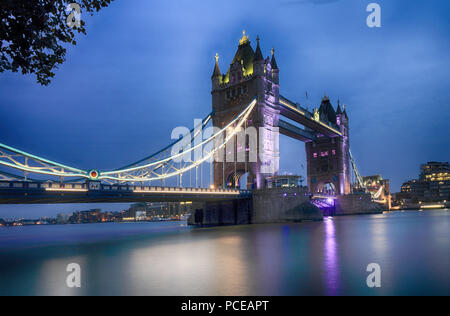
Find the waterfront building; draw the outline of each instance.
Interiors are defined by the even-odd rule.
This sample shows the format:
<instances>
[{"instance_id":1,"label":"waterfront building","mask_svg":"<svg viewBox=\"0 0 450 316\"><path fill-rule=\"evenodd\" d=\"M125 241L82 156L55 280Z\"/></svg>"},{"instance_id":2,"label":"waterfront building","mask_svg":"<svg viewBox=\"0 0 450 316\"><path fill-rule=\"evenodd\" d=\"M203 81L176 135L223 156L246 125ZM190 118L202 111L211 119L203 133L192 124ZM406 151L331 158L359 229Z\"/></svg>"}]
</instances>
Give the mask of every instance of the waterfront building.
<instances>
[{"instance_id":1,"label":"waterfront building","mask_svg":"<svg viewBox=\"0 0 450 316\"><path fill-rule=\"evenodd\" d=\"M101 210L99 209L92 209L92 210L77 212L73 213L73 214L70 218L69 222L75 224L88 223L97 223L102 221L101 218Z\"/></svg>"},{"instance_id":2,"label":"waterfront building","mask_svg":"<svg viewBox=\"0 0 450 316\"><path fill-rule=\"evenodd\" d=\"M122 220L123 216L123 212L111 212L110 214L109 212L108 218L107 216L109 222L120 222Z\"/></svg>"},{"instance_id":3,"label":"waterfront building","mask_svg":"<svg viewBox=\"0 0 450 316\"><path fill-rule=\"evenodd\" d=\"M442 163L444 162L429 162L429 163L421 165L421 169L420 180L425 181L450 181L450 165L448 162Z\"/></svg>"},{"instance_id":4,"label":"waterfront building","mask_svg":"<svg viewBox=\"0 0 450 316\"><path fill-rule=\"evenodd\" d=\"M421 166L420 181L428 184L427 190L424 191L424 196L426 200L437 201L446 200L450 200L450 164L447 162L430 162Z\"/></svg>"},{"instance_id":5,"label":"waterfront building","mask_svg":"<svg viewBox=\"0 0 450 316\"><path fill-rule=\"evenodd\" d=\"M404 183L401 188L401 193L397 195L397 199L408 201L415 203L422 202L441 202L450 200L450 164L447 162L429 162L429 163L421 165L421 171L418 179L411 180Z\"/></svg>"},{"instance_id":6,"label":"waterfront building","mask_svg":"<svg viewBox=\"0 0 450 316\"><path fill-rule=\"evenodd\" d=\"M180 209L179 213L180 215L180 219L185 217L191 214L193 206L193 203L191 202L183 202L181 203L180 204Z\"/></svg>"},{"instance_id":7,"label":"waterfront building","mask_svg":"<svg viewBox=\"0 0 450 316\"><path fill-rule=\"evenodd\" d=\"M137 211L135 215L135 220L138 221L145 221L147 217L146 216L146 211Z\"/></svg>"},{"instance_id":8,"label":"waterfront building","mask_svg":"<svg viewBox=\"0 0 450 316\"><path fill-rule=\"evenodd\" d=\"M138 203L132 204L130 208L123 217L129 218L133 218L137 221L149 220L147 221L157 220L163 218L178 219L182 216L186 214L190 214L192 206L192 202L180 202L182 203L174 202L163 202L159 203Z\"/></svg>"},{"instance_id":9,"label":"waterfront building","mask_svg":"<svg viewBox=\"0 0 450 316\"><path fill-rule=\"evenodd\" d=\"M70 220L70 219L73 214L74 213L69 214L59 213L58 215L57 213L56 222L58 224L67 224Z\"/></svg>"},{"instance_id":10,"label":"waterfront building","mask_svg":"<svg viewBox=\"0 0 450 316\"><path fill-rule=\"evenodd\" d=\"M100 218L101 216L101 222L109 222L120 221L122 217L122 213L120 212L103 212L105 213L101 213Z\"/></svg>"},{"instance_id":11,"label":"waterfront building","mask_svg":"<svg viewBox=\"0 0 450 316\"><path fill-rule=\"evenodd\" d=\"M398 196L402 198L402 199L407 200L417 200L414 202L417 202L425 196L425 192L427 189L427 183L416 179L405 182L402 186L401 189L401 195Z\"/></svg>"},{"instance_id":12,"label":"waterfront building","mask_svg":"<svg viewBox=\"0 0 450 316\"><path fill-rule=\"evenodd\" d=\"M26 219L22 219L19 221L22 225L23 226L36 225L38 221L36 220Z\"/></svg>"}]
</instances>

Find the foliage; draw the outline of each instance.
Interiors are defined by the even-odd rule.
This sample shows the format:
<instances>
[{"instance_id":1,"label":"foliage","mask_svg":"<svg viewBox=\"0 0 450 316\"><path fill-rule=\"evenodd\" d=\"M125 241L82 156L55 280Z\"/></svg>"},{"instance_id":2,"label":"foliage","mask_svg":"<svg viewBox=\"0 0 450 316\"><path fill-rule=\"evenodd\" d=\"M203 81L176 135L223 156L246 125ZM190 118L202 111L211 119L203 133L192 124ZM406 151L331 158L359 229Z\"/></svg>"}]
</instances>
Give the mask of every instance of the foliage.
<instances>
[{"instance_id":1,"label":"foliage","mask_svg":"<svg viewBox=\"0 0 450 316\"><path fill-rule=\"evenodd\" d=\"M37 82L42 85L48 85L55 75L54 70L65 61L66 53L65 45L76 45L75 37L77 33L86 34L85 23L81 20L79 27L71 28L66 22L71 11L67 11L68 5L76 1L79 5L82 13L92 14L109 5L114 0L0 0L0 72L9 71L16 72L20 71L24 74L36 74Z\"/></svg>"}]
</instances>

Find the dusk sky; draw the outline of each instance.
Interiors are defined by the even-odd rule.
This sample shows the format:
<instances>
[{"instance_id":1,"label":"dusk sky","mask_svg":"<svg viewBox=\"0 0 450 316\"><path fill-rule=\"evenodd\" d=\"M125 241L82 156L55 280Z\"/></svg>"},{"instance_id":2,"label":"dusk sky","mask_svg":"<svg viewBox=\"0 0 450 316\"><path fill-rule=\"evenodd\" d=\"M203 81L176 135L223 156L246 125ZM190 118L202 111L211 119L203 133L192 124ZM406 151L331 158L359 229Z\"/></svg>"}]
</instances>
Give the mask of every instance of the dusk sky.
<instances>
[{"instance_id":1,"label":"dusk sky","mask_svg":"<svg viewBox=\"0 0 450 316\"><path fill-rule=\"evenodd\" d=\"M377 1L382 7L382 28L369 28L366 24L368 0L238 1L173 1L117 0L93 17L82 15L87 24L87 36L78 35L78 46L68 47L67 60L56 72L56 76L48 87L39 86L33 76L9 73L0 73L0 142L49 159L84 169L110 170L138 160L156 151L170 142L171 130L178 126L192 127L195 118L204 118L211 110L211 76L214 65L214 54L219 53L221 71L225 72L234 56L242 30L246 30L255 49L257 35L261 36L261 48L267 57L274 46L279 69L281 94L310 108L319 106L325 92L336 107L338 98L345 104L350 118L351 148L362 175L380 174L391 181L391 192L398 192L403 181L418 177L420 164L429 161L450 161L450 74L450 0L420 1L395 0ZM303 143L281 136L281 172L306 175L305 147ZM0 218L12 208L1 206ZM306 90L311 99L306 102Z\"/></svg>"}]
</instances>

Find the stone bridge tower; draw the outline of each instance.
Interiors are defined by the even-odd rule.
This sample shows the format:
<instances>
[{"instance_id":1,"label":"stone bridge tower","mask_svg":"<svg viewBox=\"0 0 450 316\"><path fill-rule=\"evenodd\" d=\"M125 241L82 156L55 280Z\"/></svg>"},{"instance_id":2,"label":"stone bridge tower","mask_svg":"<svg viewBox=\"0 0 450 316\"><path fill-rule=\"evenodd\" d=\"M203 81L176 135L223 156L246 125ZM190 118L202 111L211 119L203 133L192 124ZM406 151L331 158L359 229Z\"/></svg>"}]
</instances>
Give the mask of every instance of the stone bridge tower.
<instances>
[{"instance_id":1,"label":"stone bridge tower","mask_svg":"<svg viewBox=\"0 0 450 316\"><path fill-rule=\"evenodd\" d=\"M257 48L253 50L249 38L245 33L239 42L239 46L226 74L221 73L219 65L219 59L217 54L212 80L212 93L213 121L214 126L221 129L229 123L249 105L253 100L257 99L257 104L249 118L247 126L254 127L257 132L257 148L249 148L255 144L250 144L249 137L246 137L245 146L238 146L238 142L227 147L227 158L224 162L216 161L214 165L214 184L216 188L239 186L243 176L247 173L247 189L260 189L266 187L266 178L277 174L279 169L279 139L278 133L279 111L278 107L279 97L279 70L275 58L274 52L272 48L272 57L264 58L261 51L259 36L257 40ZM245 151L245 162L237 160L237 153ZM257 150L257 159L250 160L249 150ZM234 147L234 159L228 159Z\"/></svg>"},{"instance_id":2,"label":"stone bridge tower","mask_svg":"<svg viewBox=\"0 0 450 316\"><path fill-rule=\"evenodd\" d=\"M306 143L307 170L308 184L311 193L316 194L320 193L327 194L332 193L338 195L351 194L351 181L350 177L351 173L349 155L349 120L344 104L344 111L340 108L339 100L336 112L331 104L329 99L326 95L322 101L320 108L315 110L316 118L323 122L338 127L342 135L338 137L330 138L319 134L316 141Z\"/></svg>"}]
</instances>

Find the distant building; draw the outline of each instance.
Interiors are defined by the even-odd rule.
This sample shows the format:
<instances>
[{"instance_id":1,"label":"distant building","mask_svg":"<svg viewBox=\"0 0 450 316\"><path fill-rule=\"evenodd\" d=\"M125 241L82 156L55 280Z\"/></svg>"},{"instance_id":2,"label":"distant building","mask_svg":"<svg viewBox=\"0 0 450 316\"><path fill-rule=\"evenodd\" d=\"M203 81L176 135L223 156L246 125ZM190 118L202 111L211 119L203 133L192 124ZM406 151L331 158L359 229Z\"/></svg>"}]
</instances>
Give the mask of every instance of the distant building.
<instances>
[{"instance_id":1,"label":"distant building","mask_svg":"<svg viewBox=\"0 0 450 316\"><path fill-rule=\"evenodd\" d=\"M72 213L70 214L58 213L56 219L56 223L60 225L69 223L70 219L73 214Z\"/></svg>"},{"instance_id":2,"label":"distant building","mask_svg":"<svg viewBox=\"0 0 450 316\"><path fill-rule=\"evenodd\" d=\"M56 220L49 218L43 218L41 219L36 221L35 224L36 225L47 225L56 224Z\"/></svg>"},{"instance_id":3,"label":"distant building","mask_svg":"<svg viewBox=\"0 0 450 316\"><path fill-rule=\"evenodd\" d=\"M428 187L427 183L422 181L416 180L411 180L404 183L401 188L401 196L403 199L424 198L425 194L425 190L426 191Z\"/></svg>"},{"instance_id":4,"label":"distant building","mask_svg":"<svg viewBox=\"0 0 450 316\"><path fill-rule=\"evenodd\" d=\"M450 164L447 162L430 162L421 166L421 172L418 179L408 181L403 184L401 188L401 193L396 195L399 200L416 203L419 202L441 202L450 200Z\"/></svg>"},{"instance_id":5,"label":"distant building","mask_svg":"<svg viewBox=\"0 0 450 316\"><path fill-rule=\"evenodd\" d=\"M2 227L6 226L6 222L2 219L0 219L0 227Z\"/></svg>"},{"instance_id":6,"label":"distant building","mask_svg":"<svg viewBox=\"0 0 450 316\"><path fill-rule=\"evenodd\" d=\"M192 202L185 202L177 203L173 202L169 203L166 202L162 203L138 203L132 204L130 208L123 217L130 219L134 218L134 220L139 221L149 220L147 221L157 220L163 218L179 219L182 215L190 214L192 206Z\"/></svg>"},{"instance_id":7,"label":"distant building","mask_svg":"<svg viewBox=\"0 0 450 316\"><path fill-rule=\"evenodd\" d=\"M106 213L101 213L101 222L110 222L121 221L122 217L122 213L120 212L104 212Z\"/></svg>"},{"instance_id":8,"label":"distant building","mask_svg":"<svg viewBox=\"0 0 450 316\"><path fill-rule=\"evenodd\" d=\"M107 213L107 221L112 222L118 222L122 221L123 216L123 212L109 212L111 213Z\"/></svg>"},{"instance_id":9,"label":"distant building","mask_svg":"<svg viewBox=\"0 0 450 316\"><path fill-rule=\"evenodd\" d=\"M19 221L22 226L36 225L37 221L38 222L37 220L23 219Z\"/></svg>"},{"instance_id":10,"label":"distant building","mask_svg":"<svg viewBox=\"0 0 450 316\"><path fill-rule=\"evenodd\" d=\"M138 221L145 221L146 219L146 211L137 211L135 216L135 220Z\"/></svg>"},{"instance_id":11,"label":"distant building","mask_svg":"<svg viewBox=\"0 0 450 316\"><path fill-rule=\"evenodd\" d=\"M303 178L301 176L293 175L281 175L279 176L275 176L267 178L267 187L270 188L285 188L296 187L300 187L302 182L303 182Z\"/></svg>"},{"instance_id":12,"label":"distant building","mask_svg":"<svg viewBox=\"0 0 450 316\"><path fill-rule=\"evenodd\" d=\"M101 216L101 210L99 209L93 209L88 211L74 212L73 214L70 218L70 222L75 224L90 223L98 223L102 221Z\"/></svg>"}]
</instances>

